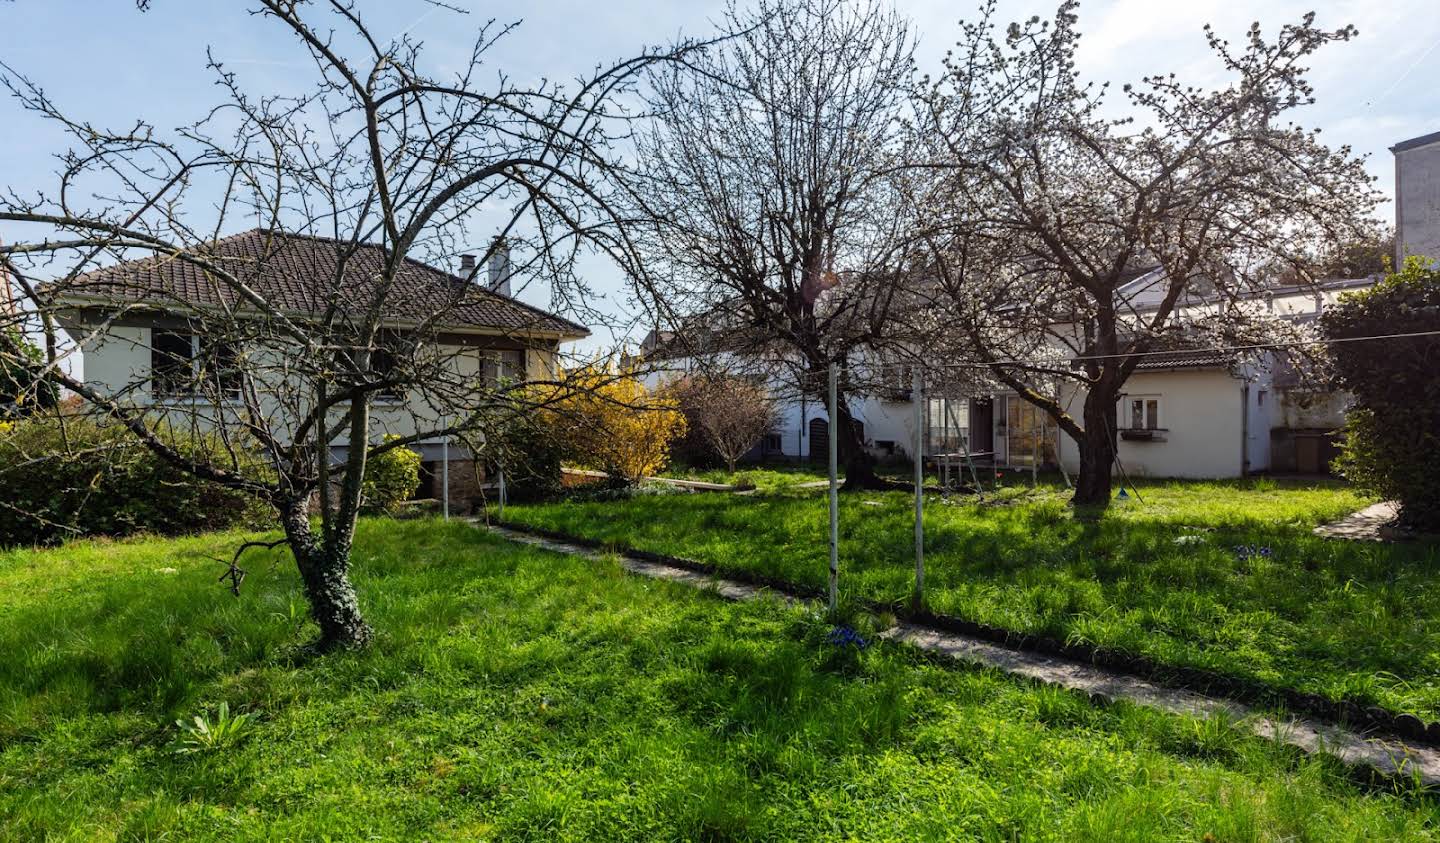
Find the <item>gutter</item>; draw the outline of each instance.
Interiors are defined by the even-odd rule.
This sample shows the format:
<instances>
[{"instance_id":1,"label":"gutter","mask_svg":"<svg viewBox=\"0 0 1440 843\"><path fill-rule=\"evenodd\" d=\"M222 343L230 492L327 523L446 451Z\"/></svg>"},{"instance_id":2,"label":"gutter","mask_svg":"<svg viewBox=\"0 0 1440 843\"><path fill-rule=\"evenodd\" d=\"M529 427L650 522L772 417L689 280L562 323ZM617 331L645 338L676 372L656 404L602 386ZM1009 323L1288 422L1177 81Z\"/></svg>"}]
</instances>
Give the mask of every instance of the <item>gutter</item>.
<instances>
[{"instance_id":1,"label":"gutter","mask_svg":"<svg viewBox=\"0 0 1440 843\"><path fill-rule=\"evenodd\" d=\"M1250 385L1247 380L1241 387L1242 417L1241 454L1241 478L1248 477L1250 473L1250 461L1248 453L1248 444L1250 420L1249 413L1249 405Z\"/></svg>"},{"instance_id":2,"label":"gutter","mask_svg":"<svg viewBox=\"0 0 1440 843\"><path fill-rule=\"evenodd\" d=\"M82 311L86 308L109 309L126 308L138 313L158 313L182 318L191 315L205 317L222 311L178 302L174 305L146 300L122 301L106 297L68 293L52 298L51 304L56 307ZM512 330L497 326L482 326L470 324L455 324L432 322L430 328L439 331L476 336L512 338L519 337L564 340L579 340L591 336L591 332L580 333L528 328ZM315 317L314 312L296 311L276 307L275 312L300 324ZM386 320L381 323L381 327L401 330L417 328L421 323L415 320ZM238 309L234 311L235 318L264 318L269 315L259 310ZM563 319L516 302L530 310L558 319Z\"/></svg>"}]
</instances>

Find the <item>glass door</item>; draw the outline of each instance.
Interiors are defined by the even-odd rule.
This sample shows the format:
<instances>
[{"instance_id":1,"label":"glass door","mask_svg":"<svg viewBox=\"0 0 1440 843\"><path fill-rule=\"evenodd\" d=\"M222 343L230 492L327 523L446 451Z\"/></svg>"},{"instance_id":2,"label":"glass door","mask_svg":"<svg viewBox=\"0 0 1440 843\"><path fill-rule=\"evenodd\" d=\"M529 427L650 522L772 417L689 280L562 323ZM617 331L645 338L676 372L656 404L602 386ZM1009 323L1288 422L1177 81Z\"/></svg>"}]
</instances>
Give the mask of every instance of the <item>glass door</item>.
<instances>
[{"instance_id":1,"label":"glass door","mask_svg":"<svg viewBox=\"0 0 1440 843\"><path fill-rule=\"evenodd\" d=\"M1055 451L1053 439L1053 430L1048 414L1018 396L1006 396L1006 415L1007 463L1013 466L1044 466L1055 463Z\"/></svg>"}]
</instances>

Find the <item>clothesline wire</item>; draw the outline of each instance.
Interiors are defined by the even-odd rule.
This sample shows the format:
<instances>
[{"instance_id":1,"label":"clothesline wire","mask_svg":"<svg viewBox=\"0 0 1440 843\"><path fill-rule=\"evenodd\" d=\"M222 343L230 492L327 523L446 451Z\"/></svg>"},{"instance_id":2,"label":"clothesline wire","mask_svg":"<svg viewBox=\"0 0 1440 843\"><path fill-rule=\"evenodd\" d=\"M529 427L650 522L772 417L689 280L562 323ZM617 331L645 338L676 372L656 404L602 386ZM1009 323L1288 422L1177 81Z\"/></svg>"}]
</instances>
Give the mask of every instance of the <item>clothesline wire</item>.
<instances>
[{"instance_id":1,"label":"clothesline wire","mask_svg":"<svg viewBox=\"0 0 1440 843\"><path fill-rule=\"evenodd\" d=\"M1318 346L1367 341L1418 338L1440 335L1440 330L1308 340L1232 345L1197 346L1178 349L1126 352L1106 354L1069 356L1061 359L1027 361L1014 359L933 364L921 363L923 369L986 369L998 366L1053 366L1059 364L1089 361L1183 355L1207 352L1221 353ZM891 364L904 367L915 364Z\"/></svg>"}]
</instances>

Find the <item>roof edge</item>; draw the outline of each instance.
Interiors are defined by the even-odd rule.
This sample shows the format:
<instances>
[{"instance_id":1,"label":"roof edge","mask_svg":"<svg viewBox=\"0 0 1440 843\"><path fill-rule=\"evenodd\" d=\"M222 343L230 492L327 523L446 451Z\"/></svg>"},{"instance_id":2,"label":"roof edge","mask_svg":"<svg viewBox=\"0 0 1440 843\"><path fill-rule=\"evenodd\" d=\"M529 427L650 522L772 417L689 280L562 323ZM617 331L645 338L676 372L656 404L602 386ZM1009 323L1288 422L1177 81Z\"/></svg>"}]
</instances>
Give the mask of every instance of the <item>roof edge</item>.
<instances>
[{"instance_id":1,"label":"roof edge","mask_svg":"<svg viewBox=\"0 0 1440 843\"><path fill-rule=\"evenodd\" d=\"M1391 153L1398 153L1437 143L1440 143L1440 131L1438 131L1399 142L1390 148Z\"/></svg>"}]
</instances>

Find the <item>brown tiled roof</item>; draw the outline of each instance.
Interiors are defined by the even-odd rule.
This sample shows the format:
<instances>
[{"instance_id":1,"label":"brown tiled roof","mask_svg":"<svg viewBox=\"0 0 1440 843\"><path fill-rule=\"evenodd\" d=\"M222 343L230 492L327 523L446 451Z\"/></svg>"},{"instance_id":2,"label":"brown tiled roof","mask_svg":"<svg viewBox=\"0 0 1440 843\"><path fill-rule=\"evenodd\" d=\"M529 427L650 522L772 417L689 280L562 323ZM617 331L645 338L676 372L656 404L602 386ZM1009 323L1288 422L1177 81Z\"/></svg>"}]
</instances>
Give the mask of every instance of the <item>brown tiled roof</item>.
<instances>
[{"instance_id":1,"label":"brown tiled roof","mask_svg":"<svg viewBox=\"0 0 1440 843\"><path fill-rule=\"evenodd\" d=\"M226 269L280 310L301 314L322 312L333 293L342 311L364 312L385 258L381 246L362 243L345 263L345 278L336 282L341 254L350 244L326 238L255 229L216 241L203 251L204 258ZM441 312L436 326L454 329L486 329L522 335L534 333L579 338L589 334L584 326L538 309L431 266L407 258L386 298L386 318L400 324L428 319ZM141 302L160 306L223 307L239 305L243 300L232 287L191 262L160 255L124 262L79 276L56 297L62 301L93 299L110 302Z\"/></svg>"},{"instance_id":2,"label":"brown tiled roof","mask_svg":"<svg viewBox=\"0 0 1440 843\"><path fill-rule=\"evenodd\" d=\"M1182 369L1227 368L1230 361L1223 353L1205 349L1183 350L1158 354L1152 354L1142 357L1135 367L1135 371L1148 371Z\"/></svg>"}]
</instances>

